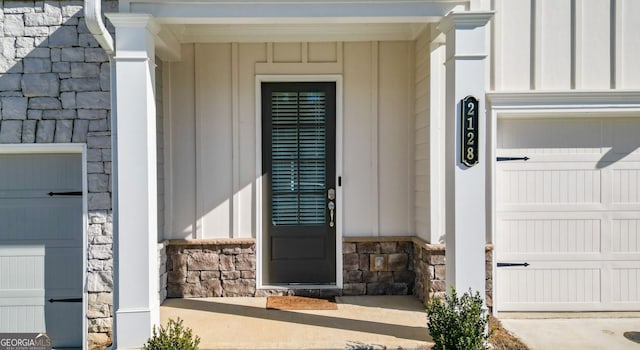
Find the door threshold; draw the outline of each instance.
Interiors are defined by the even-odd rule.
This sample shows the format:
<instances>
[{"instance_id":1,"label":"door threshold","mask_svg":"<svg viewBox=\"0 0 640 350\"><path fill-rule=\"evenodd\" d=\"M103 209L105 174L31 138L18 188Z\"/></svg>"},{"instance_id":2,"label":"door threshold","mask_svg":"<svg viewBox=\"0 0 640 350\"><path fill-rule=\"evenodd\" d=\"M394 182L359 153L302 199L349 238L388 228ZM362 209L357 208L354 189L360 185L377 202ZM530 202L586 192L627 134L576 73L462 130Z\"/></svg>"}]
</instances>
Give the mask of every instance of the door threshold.
<instances>
[{"instance_id":1,"label":"door threshold","mask_svg":"<svg viewBox=\"0 0 640 350\"><path fill-rule=\"evenodd\" d=\"M291 284L272 284L259 286L257 289L260 290L277 289L275 290L299 289L315 289L319 290L326 289L342 289L335 284L320 284L322 285L314 284L303 284L293 283Z\"/></svg>"}]
</instances>

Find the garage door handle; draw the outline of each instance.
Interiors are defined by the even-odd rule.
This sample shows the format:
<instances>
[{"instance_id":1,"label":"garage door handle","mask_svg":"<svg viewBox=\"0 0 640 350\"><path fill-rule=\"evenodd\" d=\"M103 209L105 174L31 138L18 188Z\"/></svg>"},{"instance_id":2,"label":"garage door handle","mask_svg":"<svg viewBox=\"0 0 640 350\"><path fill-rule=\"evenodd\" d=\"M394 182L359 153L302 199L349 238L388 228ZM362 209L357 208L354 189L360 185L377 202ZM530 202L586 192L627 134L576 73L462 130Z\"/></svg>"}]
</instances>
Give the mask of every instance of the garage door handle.
<instances>
[{"instance_id":1,"label":"garage door handle","mask_svg":"<svg viewBox=\"0 0 640 350\"><path fill-rule=\"evenodd\" d=\"M82 302L82 298L68 298L66 299L50 299L47 301L51 303L58 302Z\"/></svg>"},{"instance_id":2,"label":"garage door handle","mask_svg":"<svg viewBox=\"0 0 640 350\"><path fill-rule=\"evenodd\" d=\"M82 192L80 191L72 191L70 192L49 192L48 195L51 196L82 196Z\"/></svg>"},{"instance_id":3,"label":"garage door handle","mask_svg":"<svg viewBox=\"0 0 640 350\"><path fill-rule=\"evenodd\" d=\"M512 161L521 160L526 161L530 159L529 157L525 156L523 157L497 157L496 159L498 162L503 161Z\"/></svg>"},{"instance_id":4,"label":"garage door handle","mask_svg":"<svg viewBox=\"0 0 640 350\"><path fill-rule=\"evenodd\" d=\"M510 267L521 266L528 267L530 264L526 262L522 263L497 263L497 267Z\"/></svg>"}]
</instances>

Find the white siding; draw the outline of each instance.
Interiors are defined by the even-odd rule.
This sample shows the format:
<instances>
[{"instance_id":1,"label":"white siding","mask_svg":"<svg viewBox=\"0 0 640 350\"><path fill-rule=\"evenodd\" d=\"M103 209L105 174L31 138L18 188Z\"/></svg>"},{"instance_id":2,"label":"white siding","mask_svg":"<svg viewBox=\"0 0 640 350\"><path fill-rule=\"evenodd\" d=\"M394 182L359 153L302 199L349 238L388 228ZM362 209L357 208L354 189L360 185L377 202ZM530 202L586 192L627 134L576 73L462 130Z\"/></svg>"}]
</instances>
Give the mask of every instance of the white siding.
<instances>
[{"instance_id":1,"label":"white siding","mask_svg":"<svg viewBox=\"0 0 640 350\"><path fill-rule=\"evenodd\" d=\"M415 80L415 162L414 168L415 172L415 210L416 234L420 237L429 241L431 215L430 202L430 137L430 31L426 30L416 39Z\"/></svg>"},{"instance_id":2,"label":"white siding","mask_svg":"<svg viewBox=\"0 0 640 350\"><path fill-rule=\"evenodd\" d=\"M635 0L615 0L616 9L615 14L616 19L615 30L615 56L617 60L615 65L616 69L616 87L628 89L640 89L640 64L640 35L638 35L638 29L640 26L640 2Z\"/></svg>"},{"instance_id":3,"label":"white siding","mask_svg":"<svg viewBox=\"0 0 640 350\"><path fill-rule=\"evenodd\" d=\"M172 225L165 238L208 238L255 237L256 144L255 75L263 74L341 74L343 78L344 149L343 154L344 236L410 235L414 233L414 185L413 181L414 117L414 43L399 42L306 43L244 43L183 45L183 61L170 64L171 80L170 94L171 118L171 141L172 183Z\"/></svg>"},{"instance_id":4,"label":"white siding","mask_svg":"<svg viewBox=\"0 0 640 350\"><path fill-rule=\"evenodd\" d=\"M163 94L163 63L160 59L156 57L156 68L155 72L156 78L156 95L156 129L157 151L157 208L158 230L158 241L160 241L164 238L165 226L165 171L164 166L165 162L164 145L164 117Z\"/></svg>"},{"instance_id":5,"label":"white siding","mask_svg":"<svg viewBox=\"0 0 640 350\"><path fill-rule=\"evenodd\" d=\"M165 104L169 103L170 119L170 130L164 130L170 135L168 144L171 167L171 182L170 186L171 200L171 211L166 217L172 222L165 232L165 238L169 239L176 238L195 238L196 216L196 188L195 159L196 155L195 138L196 129L195 122L194 45L182 45L182 62L166 64L170 69L171 75L170 80L172 86L163 88L170 89L170 99Z\"/></svg>"},{"instance_id":6,"label":"white siding","mask_svg":"<svg viewBox=\"0 0 640 350\"><path fill-rule=\"evenodd\" d=\"M640 38L637 34L637 29L640 24L640 2L633 0L495 0L492 7L496 12L494 23L493 68L492 75L493 89L497 91L532 90L570 90L574 89L593 90L615 88L640 89L640 66L636 64L640 59Z\"/></svg>"}]
</instances>

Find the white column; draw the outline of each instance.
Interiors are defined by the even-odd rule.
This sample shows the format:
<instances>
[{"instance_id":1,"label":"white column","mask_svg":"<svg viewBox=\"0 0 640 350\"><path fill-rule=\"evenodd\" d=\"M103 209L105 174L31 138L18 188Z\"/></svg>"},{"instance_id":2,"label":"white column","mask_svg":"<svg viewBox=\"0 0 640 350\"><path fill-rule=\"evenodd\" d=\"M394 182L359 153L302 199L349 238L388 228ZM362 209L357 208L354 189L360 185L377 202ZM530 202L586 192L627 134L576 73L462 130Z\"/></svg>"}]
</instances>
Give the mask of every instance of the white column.
<instances>
[{"instance_id":1,"label":"white column","mask_svg":"<svg viewBox=\"0 0 640 350\"><path fill-rule=\"evenodd\" d=\"M488 183L487 168L491 163L487 157L487 148L490 143L487 139L487 122L485 98L487 84L487 55L488 49L486 25L492 16L492 12L455 12L447 15L442 21L439 28L446 36L446 92L445 153L446 239L446 278L447 288L452 285L461 294L469 290L478 291L484 298L485 282L485 252L487 217L489 213L487 189ZM479 101L479 163L469 168L461 163L461 100L469 95L476 97Z\"/></svg>"},{"instance_id":2,"label":"white column","mask_svg":"<svg viewBox=\"0 0 640 350\"><path fill-rule=\"evenodd\" d=\"M117 117L115 130L117 151L115 156L117 195L115 199L117 238L115 335L118 348L140 348L151 335L152 327L159 322L157 247L157 183L156 148L156 120L154 82L154 36L159 31L150 15L113 14L108 17L116 28L116 83Z\"/></svg>"}]
</instances>

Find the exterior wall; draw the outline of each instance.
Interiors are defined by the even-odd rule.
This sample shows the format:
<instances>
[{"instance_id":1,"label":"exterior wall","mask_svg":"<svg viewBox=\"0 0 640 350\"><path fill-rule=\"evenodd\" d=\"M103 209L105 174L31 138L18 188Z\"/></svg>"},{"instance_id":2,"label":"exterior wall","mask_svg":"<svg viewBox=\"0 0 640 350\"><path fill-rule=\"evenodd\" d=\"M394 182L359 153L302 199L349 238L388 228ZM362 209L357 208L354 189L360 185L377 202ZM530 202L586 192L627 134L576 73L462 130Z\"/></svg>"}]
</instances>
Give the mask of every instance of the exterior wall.
<instances>
[{"instance_id":1,"label":"exterior wall","mask_svg":"<svg viewBox=\"0 0 640 350\"><path fill-rule=\"evenodd\" d=\"M0 143L6 144L25 143L87 143L88 213L88 305L89 349L102 349L111 343L113 307L113 284L111 182L111 142L109 65L107 56L89 32L83 18L83 1L3 1L0 11L0 91L1 114L0 123ZM117 1L103 1L103 11L117 11Z\"/></svg>"},{"instance_id":2,"label":"exterior wall","mask_svg":"<svg viewBox=\"0 0 640 350\"><path fill-rule=\"evenodd\" d=\"M416 235L428 241L430 236L431 226L431 204L429 185L431 180L430 171L430 153L431 149L430 144L430 84L430 31L426 30L416 39L415 48L415 53L416 57L415 62L415 157L414 161L415 177L415 221Z\"/></svg>"},{"instance_id":3,"label":"exterior wall","mask_svg":"<svg viewBox=\"0 0 640 350\"><path fill-rule=\"evenodd\" d=\"M445 246L440 244L429 244L419 239L413 239L413 263L415 274L415 286L413 293L417 298L425 303L432 298L442 298L446 293L446 271ZM485 249L485 300L487 307L491 309L493 306L493 277L492 273L493 265L493 245L487 245ZM457 291L463 293L467 291Z\"/></svg>"},{"instance_id":4,"label":"exterior wall","mask_svg":"<svg viewBox=\"0 0 640 350\"><path fill-rule=\"evenodd\" d=\"M636 34L640 20L640 3L633 0L497 0L492 4L495 11L492 84L495 91L548 90L575 90L638 89L640 85L640 67L636 64L640 59L640 37Z\"/></svg>"},{"instance_id":5,"label":"exterior wall","mask_svg":"<svg viewBox=\"0 0 640 350\"><path fill-rule=\"evenodd\" d=\"M401 295L412 294L415 276L413 272L413 243L409 237L385 237L377 238L344 239L343 243L344 279L344 289L311 290L301 289L256 289L256 245L253 239L174 240L169 242L166 248L167 260L167 297L225 297L248 296L289 295L327 296L344 295L382 295L386 294ZM376 258L380 259L376 265Z\"/></svg>"},{"instance_id":6,"label":"exterior wall","mask_svg":"<svg viewBox=\"0 0 640 350\"><path fill-rule=\"evenodd\" d=\"M171 223L164 237L169 239L202 238L249 238L255 236L256 132L255 75L302 74L339 74L343 75L344 101L344 171L343 175L344 197L344 236L374 236L405 235L414 234L413 201L414 98L413 100L414 42L395 42L210 44L189 44L182 47L182 62L170 63L170 101L165 101L171 111L170 132L171 181L166 192L171 192Z\"/></svg>"},{"instance_id":7,"label":"exterior wall","mask_svg":"<svg viewBox=\"0 0 640 350\"><path fill-rule=\"evenodd\" d=\"M410 238L399 241L395 238L391 237L383 239L370 238L358 239L345 239L343 243L343 256L344 282L343 295L382 295L386 294L399 295L411 294L415 283L413 249L413 245Z\"/></svg>"},{"instance_id":8,"label":"exterior wall","mask_svg":"<svg viewBox=\"0 0 640 350\"><path fill-rule=\"evenodd\" d=\"M412 294L425 303L432 297L443 297L446 292L445 273L445 252L444 245L432 245L414 237L381 237L377 238L344 238L343 243L343 269L344 288L340 290L312 290L298 289L256 290L256 269L255 240L251 239L175 240L167 242L166 249L166 265L168 280L166 293L168 297L219 297L289 295L329 296L344 295L401 295ZM492 269L493 247L487 244L486 251L486 305L492 308ZM165 249L165 245L161 244L158 249Z\"/></svg>"},{"instance_id":9,"label":"exterior wall","mask_svg":"<svg viewBox=\"0 0 640 350\"><path fill-rule=\"evenodd\" d=\"M163 99L164 95L163 86L163 63L157 56L155 59L156 66L155 73L156 90L155 88L156 98L156 135L157 151L156 155L157 159L157 198L158 240L159 242L163 240L165 223L165 180L164 182L165 176L164 166L165 162L164 145L164 108Z\"/></svg>"},{"instance_id":10,"label":"exterior wall","mask_svg":"<svg viewBox=\"0 0 640 350\"><path fill-rule=\"evenodd\" d=\"M167 297L223 297L256 296L256 257L255 242L252 238L243 240L228 240L174 241L170 242L167 248L167 273L168 277L167 290Z\"/></svg>"}]
</instances>

